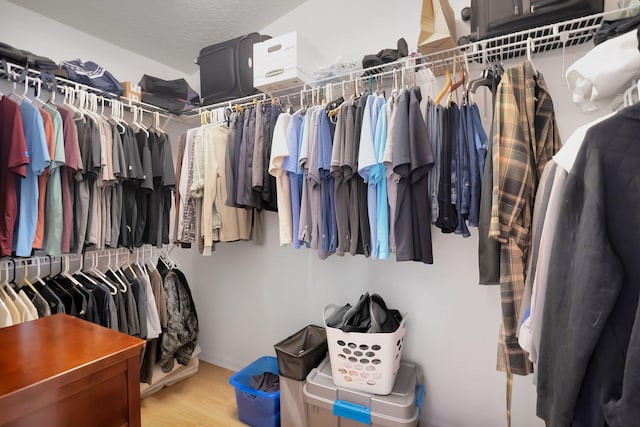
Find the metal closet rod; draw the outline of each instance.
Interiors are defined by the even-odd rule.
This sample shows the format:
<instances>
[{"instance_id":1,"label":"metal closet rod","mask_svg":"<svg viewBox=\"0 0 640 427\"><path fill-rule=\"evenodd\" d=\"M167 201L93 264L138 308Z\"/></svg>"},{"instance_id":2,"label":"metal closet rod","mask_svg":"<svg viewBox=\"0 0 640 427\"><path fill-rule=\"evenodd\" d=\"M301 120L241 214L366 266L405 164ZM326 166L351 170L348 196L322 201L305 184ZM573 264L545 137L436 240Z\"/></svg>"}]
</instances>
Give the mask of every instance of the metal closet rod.
<instances>
[{"instance_id":1,"label":"metal closet rod","mask_svg":"<svg viewBox=\"0 0 640 427\"><path fill-rule=\"evenodd\" d=\"M425 67L438 70L450 67L459 60L461 65L466 62L485 63L495 60L503 60L523 55L529 44L534 51L545 51L569 45L580 44L591 40L595 32L605 18L625 12L635 11L635 7L627 7L560 22L478 41L433 53L402 58L397 61L360 70L357 73L370 73L377 70L382 70L372 76L386 76L400 71L404 73L409 70ZM314 82L312 87L302 86L293 86L274 91L268 95L259 94L196 108L182 114L187 117L195 117L204 112L235 105L248 105L256 98L264 100L276 98L301 97L322 87L340 85L345 81L351 84L355 81L369 80L369 75L354 77L356 72L352 71Z\"/></svg>"},{"instance_id":2,"label":"metal closet rod","mask_svg":"<svg viewBox=\"0 0 640 427\"><path fill-rule=\"evenodd\" d=\"M607 17L637 9L632 6L556 23L482 40L434 53L402 58L394 62L359 70L358 73L368 73L378 70L383 70L373 75L382 76L394 73L394 69L409 70L424 66L437 69L451 66L454 61L461 60L485 63L494 59L502 60L521 55L530 42L534 50L545 51L562 46L580 44L590 40L602 21ZM163 118L175 117L188 119L199 116L204 112L235 105L249 105L256 99L265 101L269 99L300 96L318 90L318 87L340 84L345 80L350 82L368 79L369 75L353 78L355 72L349 72L314 82L313 87L301 86L294 86L275 91L269 95L261 93L201 107L194 108L176 116L162 108L115 95L95 88L55 76L56 81L66 86L96 94L108 101L112 99L118 100L130 108L136 107L147 113L161 113ZM39 70L29 69L27 73L39 76ZM23 66L8 63L12 67L23 70ZM7 77L4 70L0 68L0 73ZM393 70L384 70L387 66Z\"/></svg>"},{"instance_id":3,"label":"metal closet rod","mask_svg":"<svg viewBox=\"0 0 640 427\"><path fill-rule=\"evenodd\" d=\"M77 271L82 270L87 262L87 258L95 257L96 261L102 259L109 257L125 262L134 257L140 257L144 258L147 254L150 258L153 254L153 246L146 244L141 247L133 249L133 253L126 248L115 248L85 251L83 254L63 254L58 256L40 255L35 255L31 257L8 257L0 260L0 277L4 272L9 278L9 272L14 270L23 271L39 264L42 267L48 266L49 273L41 276L51 275L52 271L53 264L62 268L63 262L69 266L73 263L77 264L77 268L71 271Z\"/></svg>"},{"instance_id":4,"label":"metal closet rod","mask_svg":"<svg viewBox=\"0 0 640 427\"><path fill-rule=\"evenodd\" d=\"M131 110L135 107L139 110L152 115L158 113L162 118L166 119L174 117L164 109L153 105L123 97L119 97L118 95L76 82L51 74L57 83L56 90L63 95L65 87L70 88L77 92L84 92L98 96L100 101L107 103L111 106L113 101L117 101ZM19 76L27 69L28 80L38 82L44 87L45 83L41 77L42 72L31 68L26 69L25 67L8 61L4 61L10 74L15 71ZM0 75L8 81L13 82L13 77L7 74L4 67L0 67ZM18 83L24 83L23 80Z\"/></svg>"},{"instance_id":5,"label":"metal closet rod","mask_svg":"<svg viewBox=\"0 0 640 427\"><path fill-rule=\"evenodd\" d=\"M237 106L243 107L251 105L257 101L264 102L264 101L288 99L293 98L306 98L308 94L324 93L328 90L335 90L336 86L340 92L342 88L348 86L371 80L375 82L386 77L398 76L398 85L401 81L407 84L425 80L422 78L407 78L405 72L412 70L418 71L421 68L429 68L428 64L414 63L407 66L408 62L401 68L399 68L400 62L395 62L376 68L380 68L392 66L396 67L389 70L382 71L376 74L353 77L347 80L335 81L331 81L324 84L311 86L304 84L301 90L293 92L291 89L283 89L275 91L270 94L260 93L228 101L221 102L198 108L188 111L182 115L189 118L198 117L203 113L226 108L233 108ZM374 68L368 68L367 72Z\"/></svg>"}]
</instances>

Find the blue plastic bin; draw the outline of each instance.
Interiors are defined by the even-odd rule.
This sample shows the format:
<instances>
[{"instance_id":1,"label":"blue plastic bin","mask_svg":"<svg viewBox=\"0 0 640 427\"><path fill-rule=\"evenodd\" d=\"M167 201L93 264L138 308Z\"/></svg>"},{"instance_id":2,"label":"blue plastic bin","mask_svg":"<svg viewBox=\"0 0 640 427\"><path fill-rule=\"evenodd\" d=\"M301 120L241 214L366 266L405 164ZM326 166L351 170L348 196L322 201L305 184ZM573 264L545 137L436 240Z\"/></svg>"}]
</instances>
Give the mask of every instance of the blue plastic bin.
<instances>
[{"instance_id":1,"label":"blue plastic bin","mask_svg":"<svg viewBox=\"0 0 640 427\"><path fill-rule=\"evenodd\" d=\"M280 427L280 392L269 393L253 389L249 387L252 376L268 372L279 375L277 357L265 356L258 359L246 367L232 375L229 380L230 383L235 389L236 400L239 420L253 427Z\"/></svg>"}]
</instances>

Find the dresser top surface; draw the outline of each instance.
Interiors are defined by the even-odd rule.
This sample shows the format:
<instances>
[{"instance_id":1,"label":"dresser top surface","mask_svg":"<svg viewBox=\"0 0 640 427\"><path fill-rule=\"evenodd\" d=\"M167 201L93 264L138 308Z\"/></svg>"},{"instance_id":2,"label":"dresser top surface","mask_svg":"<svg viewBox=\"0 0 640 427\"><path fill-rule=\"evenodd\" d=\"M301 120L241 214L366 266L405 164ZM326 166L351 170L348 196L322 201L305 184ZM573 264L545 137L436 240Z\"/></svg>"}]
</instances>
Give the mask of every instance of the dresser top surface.
<instances>
[{"instance_id":1,"label":"dresser top surface","mask_svg":"<svg viewBox=\"0 0 640 427\"><path fill-rule=\"evenodd\" d=\"M63 314L57 314L36 320L0 329L0 397L18 391L35 384L41 383L74 370L89 366L97 361L120 356L123 359L139 353L145 341Z\"/></svg>"}]
</instances>

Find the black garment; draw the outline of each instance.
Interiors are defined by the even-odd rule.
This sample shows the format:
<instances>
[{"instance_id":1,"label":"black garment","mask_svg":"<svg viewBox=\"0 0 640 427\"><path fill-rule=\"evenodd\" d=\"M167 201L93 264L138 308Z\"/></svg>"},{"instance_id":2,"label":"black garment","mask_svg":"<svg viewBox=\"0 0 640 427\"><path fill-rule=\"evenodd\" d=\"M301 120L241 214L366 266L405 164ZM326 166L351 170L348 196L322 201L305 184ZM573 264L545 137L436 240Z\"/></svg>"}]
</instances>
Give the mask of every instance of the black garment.
<instances>
[{"instance_id":1,"label":"black garment","mask_svg":"<svg viewBox=\"0 0 640 427\"><path fill-rule=\"evenodd\" d=\"M67 286L66 290L72 297L78 310L77 317L84 320L89 320L87 319L88 309L88 302L86 294L81 291L67 280L59 281L62 286Z\"/></svg>"},{"instance_id":2,"label":"black garment","mask_svg":"<svg viewBox=\"0 0 640 427\"><path fill-rule=\"evenodd\" d=\"M135 299L137 310L139 329L140 327L140 338L144 339L148 336L147 323L147 299L146 290L137 277L137 272L135 278L132 271L128 268L123 271L131 287L131 291Z\"/></svg>"},{"instance_id":3,"label":"black garment","mask_svg":"<svg viewBox=\"0 0 640 427\"><path fill-rule=\"evenodd\" d=\"M589 128L564 187L561 209L551 251L539 354L537 415L553 426L637 426L640 419L640 259L638 248L640 237L640 176L637 168L640 163L640 145L637 137L640 132L640 104L636 104Z\"/></svg>"},{"instance_id":4,"label":"black garment","mask_svg":"<svg viewBox=\"0 0 640 427\"><path fill-rule=\"evenodd\" d=\"M486 285L500 285L500 242L494 239L489 237L489 229L492 205L493 179L493 119L489 139L488 140L482 180L478 229L479 237L479 246L478 250L479 258L479 284ZM495 107L495 98L498 82L491 88L493 95L493 106Z\"/></svg>"},{"instance_id":5,"label":"black garment","mask_svg":"<svg viewBox=\"0 0 640 427\"><path fill-rule=\"evenodd\" d=\"M149 241L149 233L148 222L150 198L153 191L153 176L151 152L149 145L149 139L145 132L141 131L136 134L137 145L142 167L142 173L140 185L137 189L136 194L137 216L136 225L134 229L134 241L133 243L135 247L140 247L145 243ZM153 135L150 132L149 136Z\"/></svg>"},{"instance_id":6,"label":"black garment","mask_svg":"<svg viewBox=\"0 0 640 427\"><path fill-rule=\"evenodd\" d=\"M229 120L229 129L225 162L226 181L227 193L227 199L224 205L232 207L239 207L236 202L237 194L238 164L239 164L240 146L243 129L243 112L232 113Z\"/></svg>"},{"instance_id":7,"label":"black garment","mask_svg":"<svg viewBox=\"0 0 640 427\"><path fill-rule=\"evenodd\" d=\"M34 283L34 287L47 302L49 306L51 314L66 313L65 307L61 300L53 290L48 286L46 286L38 281L39 282Z\"/></svg>"},{"instance_id":8,"label":"black garment","mask_svg":"<svg viewBox=\"0 0 640 427\"><path fill-rule=\"evenodd\" d=\"M358 221L359 229L356 253L365 255L365 257L369 257L371 253L371 236L369 219L368 214L368 186L357 172L358 168L357 162L359 150L361 132L365 108L368 94L364 93L358 101L355 112L354 137L353 147L355 155L353 169L354 173L350 181L351 185L351 197L357 199L358 211Z\"/></svg>"},{"instance_id":9,"label":"black garment","mask_svg":"<svg viewBox=\"0 0 640 427\"><path fill-rule=\"evenodd\" d=\"M144 176L142 165L135 134L131 128L125 126L125 132L122 136L122 141L127 173L127 179L123 181L122 186L123 196L120 239L120 245L132 249L134 244L135 231L137 227L138 211L136 199L137 190Z\"/></svg>"},{"instance_id":10,"label":"black garment","mask_svg":"<svg viewBox=\"0 0 640 427\"><path fill-rule=\"evenodd\" d=\"M95 307L95 313L96 319L95 323L108 328L112 328L110 313L110 301L108 291L99 285L98 279L94 279L97 285L91 282L81 275L74 276L92 296Z\"/></svg>"},{"instance_id":11,"label":"black garment","mask_svg":"<svg viewBox=\"0 0 640 427\"><path fill-rule=\"evenodd\" d=\"M253 154L255 145L256 127L256 112L255 108L249 107L245 112L245 116L242 146L241 150L244 154L245 161L244 170L238 170L238 174L244 174L244 184L243 188L238 187L238 193L236 201L240 206L251 208L262 209L262 201L261 190L255 190L252 186Z\"/></svg>"},{"instance_id":12,"label":"black garment","mask_svg":"<svg viewBox=\"0 0 640 427\"><path fill-rule=\"evenodd\" d=\"M364 250L360 233L360 211L358 201L358 190L360 186L353 178L358 175L357 166L358 152L355 146L356 144L355 138L356 134L355 127L355 122L359 101L357 98L346 107L344 132L345 144L345 158L342 171L344 175L343 182L346 204L348 206L347 213L348 226L342 229L348 232L339 236L339 241L341 241L343 235L348 246L345 245L345 252L349 252L352 256L358 253L364 254ZM337 192L334 199L339 201ZM337 211L336 209L336 217L338 220ZM347 147L351 147L350 151Z\"/></svg>"},{"instance_id":13,"label":"black garment","mask_svg":"<svg viewBox=\"0 0 640 427\"><path fill-rule=\"evenodd\" d=\"M160 246L162 242L159 231L161 226L164 209L162 197L162 180L163 172L161 155L160 150L160 136L151 130L149 138L149 147L151 154L151 160L153 180L153 189L149 197L149 206L147 226L145 234L148 238L146 242L155 246Z\"/></svg>"},{"instance_id":14,"label":"black garment","mask_svg":"<svg viewBox=\"0 0 640 427\"><path fill-rule=\"evenodd\" d=\"M151 155L151 167L153 178L153 189L148 198L148 211L144 234L144 243L148 243L161 248L163 243L169 243L169 228L170 214L172 202L172 193L175 189L176 179L171 150L170 142L166 134L157 134L151 130L149 138L149 147Z\"/></svg>"},{"instance_id":15,"label":"black garment","mask_svg":"<svg viewBox=\"0 0 640 427\"><path fill-rule=\"evenodd\" d=\"M349 188L345 181L345 171L348 166L345 165L345 156L343 155L338 159L338 163L331 165L331 174L334 179L334 190L335 212L338 242L336 252L340 257L349 252L351 239L349 221ZM340 152L344 152L347 122L347 112L352 108L350 103L341 106L337 118L340 125L334 139L333 143L339 145Z\"/></svg>"},{"instance_id":16,"label":"black garment","mask_svg":"<svg viewBox=\"0 0 640 427\"><path fill-rule=\"evenodd\" d=\"M274 128L279 115L283 113L280 105L266 105L265 116L263 126L264 138L263 161L263 186L261 189L261 195L263 203L263 209L270 211L277 212L276 178L270 174L268 170L271 156Z\"/></svg>"},{"instance_id":17,"label":"black garment","mask_svg":"<svg viewBox=\"0 0 640 427\"><path fill-rule=\"evenodd\" d=\"M393 62L408 55L408 46L406 41L404 38L400 38L397 43L397 49L385 49L381 50L376 54L365 55L362 60L363 69L367 69L371 67L382 65L386 63ZM382 68L375 68L377 69L365 71L365 75L373 75L382 71Z\"/></svg>"},{"instance_id":18,"label":"black garment","mask_svg":"<svg viewBox=\"0 0 640 427\"><path fill-rule=\"evenodd\" d=\"M595 46L618 36L637 29L640 27L640 15L638 15L613 21L603 21L594 35L593 41ZM640 38L640 33L637 37Z\"/></svg>"},{"instance_id":19,"label":"black garment","mask_svg":"<svg viewBox=\"0 0 640 427\"><path fill-rule=\"evenodd\" d=\"M145 383L151 385L153 376L153 370L156 363L157 359L158 346L159 338L155 338L147 341L145 346L143 358L140 370L140 382Z\"/></svg>"},{"instance_id":20,"label":"black garment","mask_svg":"<svg viewBox=\"0 0 640 427\"><path fill-rule=\"evenodd\" d=\"M455 182L457 223L455 233L460 234L464 237L470 237L470 232L466 222L469 217L470 197L471 196L470 189L471 185L470 178L469 159L468 146L465 126L466 122L463 118L463 111L455 103L450 106L453 117L453 121L452 119L455 145L453 152L453 163L452 170L455 171Z\"/></svg>"},{"instance_id":21,"label":"black garment","mask_svg":"<svg viewBox=\"0 0 640 427\"><path fill-rule=\"evenodd\" d=\"M107 271L106 276L112 280L118 289L119 298L121 298L120 305L118 312L119 316L120 329L123 333L126 328L127 334L138 337L140 336L140 326L136 302L130 286L128 286L127 292L122 292L121 286L115 274L122 274L118 271L115 272ZM120 276L120 281L123 281L126 286L127 284L126 277Z\"/></svg>"},{"instance_id":22,"label":"black garment","mask_svg":"<svg viewBox=\"0 0 640 427\"><path fill-rule=\"evenodd\" d=\"M429 198L428 179L428 174L434 163L434 159L431 142L428 136L424 120L420 108L422 98L419 86L414 86L409 91L410 95L409 112L409 130L411 157L409 177L410 177L411 210L413 225L413 248L414 253L413 260L433 264L433 259L431 235L431 207Z\"/></svg>"},{"instance_id":23,"label":"black garment","mask_svg":"<svg viewBox=\"0 0 640 427\"><path fill-rule=\"evenodd\" d=\"M164 262L159 258L157 262L156 268L161 277L163 281L163 283L165 279L170 270Z\"/></svg>"},{"instance_id":24,"label":"black garment","mask_svg":"<svg viewBox=\"0 0 640 427\"><path fill-rule=\"evenodd\" d=\"M121 229L123 198L122 182L127 179L128 173L124 156L124 151L122 137L120 134L120 128L114 123L110 122L113 138L113 170L115 178L111 195L111 230L106 231L110 233L110 246L114 248L118 246Z\"/></svg>"},{"instance_id":25,"label":"black garment","mask_svg":"<svg viewBox=\"0 0 640 427\"><path fill-rule=\"evenodd\" d=\"M439 212L439 216L435 224L440 228L443 233L454 233L458 224L458 218L456 209L451 200L452 184L452 163L453 153L455 149L457 128L457 116L453 107L448 107L443 112L443 123L444 123L440 170L440 176L438 192Z\"/></svg>"},{"instance_id":26,"label":"black garment","mask_svg":"<svg viewBox=\"0 0 640 427\"><path fill-rule=\"evenodd\" d=\"M79 312L76 306L73 296L67 291L58 283L56 278L52 278L54 279L50 279L46 282L52 290L62 302L64 306L65 313L75 317L78 317Z\"/></svg>"},{"instance_id":27,"label":"black garment","mask_svg":"<svg viewBox=\"0 0 640 427\"><path fill-rule=\"evenodd\" d=\"M126 306L126 299L118 284L116 285L117 282L113 282L117 289L117 293L113 297L117 307L118 321L118 330L123 333L129 334L129 325Z\"/></svg>"},{"instance_id":28,"label":"black garment","mask_svg":"<svg viewBox=\"0 0 640 427\"><path fill-rule=\"evenodd\" d=\"M250 388L268 393L275 393L280 390L279 383L279 376L274 374L270 372L264 372L261 374L252 376L249 385Z\"/></svg>"},{"instance_id":29,"label":"black garment","mask_svg":"<svg viewBox=\"0 0 640 427\"><path fill-rule=\"evenodd\" d=\"M172 150L169 135L165 134L160 136L158 140L159 149L162 166L161 198L160 203L162 210L162 218L159 222L159 234L157 246L170 243L169 236L169 231L171 218L170 211L171 213L172 202L174 198L172 193L176 191L176 177L173 160Z\"/></svg>"},{"instance_id":30,"label":"black garment","mask_svg":"<svg viewBox=\"0 0 640 427\"><path fill-rule=\"evenodd\" d=\"M36 309L38 314L38 318L41 318L45 316L46 312L39 302L37 302L36 299L39 301L38 297L31 287L27 286L26 286L22 288L22 289L29 298L30 300L33 304Z\"/></svg>"},{"instance_id":31,"label":"black garment","mask_svg":"<svg viewBox=\"0 0 640 427\"><path fill-rule=\"evenodd\" d=\"M432 147L420 109L421 93L419 87L414 87L408 90L403 90L397 98L395 117L396 117L393 152L393 171L397 177L397 198L395 216L392 223L395 232L396 254L397 261L418 261L431 264L433 261L431 235L431 203L429 195L429 172L434 163Z\"/></svg>"}]
</instances>

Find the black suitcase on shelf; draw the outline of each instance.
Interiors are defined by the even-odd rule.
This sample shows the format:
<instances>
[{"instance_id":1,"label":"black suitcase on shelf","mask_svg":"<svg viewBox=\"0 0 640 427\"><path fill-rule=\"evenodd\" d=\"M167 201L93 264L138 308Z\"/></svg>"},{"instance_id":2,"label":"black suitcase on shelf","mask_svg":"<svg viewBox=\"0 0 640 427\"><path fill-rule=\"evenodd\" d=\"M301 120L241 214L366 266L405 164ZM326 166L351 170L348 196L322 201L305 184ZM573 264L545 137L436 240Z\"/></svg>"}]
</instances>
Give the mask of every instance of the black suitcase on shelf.
<instances>
[{"instance_id":1,"label":"black suitcase on shelf","mask_svg":"<svg viewBox=\"0 0 640 427\"><path fill-rule=\"evenodd\" d=\"M470 18L471 32L468 38L471 42L494 37L566 20L603 12L604 0L471 0L470 10L463 10L463 19Z\"/></svg>"},{"instance_id":2,"label":"black suitcase on shelf","mask_svg":"<svg viewBox=\"0 0 640 427\"><path fill-rule=\"evenodd\" d=\"M253 33L206 47L201 50L196 62L200 67L201 97L203 105L208 105L250 95L258 92L253 85L253 45L268 39L272 37Z\"/></svg>"}]
</instances>

